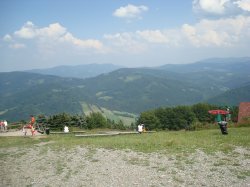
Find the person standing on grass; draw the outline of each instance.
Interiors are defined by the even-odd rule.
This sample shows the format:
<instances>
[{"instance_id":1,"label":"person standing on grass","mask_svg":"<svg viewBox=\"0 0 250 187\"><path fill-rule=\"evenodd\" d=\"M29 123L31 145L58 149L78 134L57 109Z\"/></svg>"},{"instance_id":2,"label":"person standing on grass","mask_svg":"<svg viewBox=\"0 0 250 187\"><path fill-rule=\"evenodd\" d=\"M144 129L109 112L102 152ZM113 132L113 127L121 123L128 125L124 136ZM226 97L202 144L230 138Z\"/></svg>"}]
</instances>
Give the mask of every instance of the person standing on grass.
<instances>
[{"instance_id":1,"label":"person standing on grass","mask_svg":"<svg viewBox=\"0 0 250 187\"><path fill-rule=\"evenodd\" d=\"M32 115L30 115L30 120L28 124L23 126L23 132L26 137L27 131L27 129L30 129L31 131L32 137L35 133L34 125L35 123L35 117Z\"/></svg>"},{"instance_id":2,"label":"person standing on grass","mask_svg":"<svg viewBox=\"0 0 250 187\"><path fill-rule=\"evenodd\" d=\"M138 126L138 132L141 134L143 131L143 127L140 123Z\"/></svg>"},{"instance_id":3,"label":"person standing on grass","mask_svg":"<svg viewBox=\"0 0 250 187\"><path fill-rule=\"evenodd\" d=\"M24 125L22 129L22 131L24 134L25 137L27 134L27 127Z\"/></svg>"},{"instance_id":4,"label":"person standing on grass","mask_svg":"<svg viewBox=\"0 0 250 187\"><path fill-rule=\"evenodd\" d=\"M64 129L64 133L68 133L69 131L69 130L68 126L65 125Z\"/></svg>"},{"instance_id":5,"label":"person standing on grass","mask_svg":"<svg viewBox=\"0 0 250 187\"><path fill-rule=\"evenodd\" d=\"M142 125L142 132L146 132L145 125L144 124L140 124Z\"/></svg>"},{"instance_id":6,"label":"person standing on grass","mask_svg":"<svg viewBox=\"0 0 250 187\"><path fill-rule=\"evenodd\" d=\"M8 129L7 130L8 126L7 128L8 124L6 120L5 119L3 123L4 125L4 130L7 131Z\"/></svg>"},{"instance_id":7,"label":"person standing on grass","mask_svg":"<svg viewBox=\"0 0 250 187\"><path fill-rule=\"evenodd\" d=\"M1 119L0 123L1 133L3 131L4 127L4 123Z\"/></svg>"},{"instance_id":8,"label":"person standing on grass","mask_svg":"<svg viewBox=\"0 0 250 187\"><path fill-rule=\"evenodd\" d=\"M32 114L30 117L31 117L30 124L30 126L32 137L35 133L34 125L35 123L35 118Z\"/></svg>"},{"instance_id":9,"label":"person standing on grass","mask_svg":"<svg viewBox=\"0 0 250 187\"><path fill-rule=\"evenodd\" d=\"M32 125L33 126L35 122L35 118L32 114L30 117L31 117L30 121L30 125Z\"/></svg>"}]
</instances>

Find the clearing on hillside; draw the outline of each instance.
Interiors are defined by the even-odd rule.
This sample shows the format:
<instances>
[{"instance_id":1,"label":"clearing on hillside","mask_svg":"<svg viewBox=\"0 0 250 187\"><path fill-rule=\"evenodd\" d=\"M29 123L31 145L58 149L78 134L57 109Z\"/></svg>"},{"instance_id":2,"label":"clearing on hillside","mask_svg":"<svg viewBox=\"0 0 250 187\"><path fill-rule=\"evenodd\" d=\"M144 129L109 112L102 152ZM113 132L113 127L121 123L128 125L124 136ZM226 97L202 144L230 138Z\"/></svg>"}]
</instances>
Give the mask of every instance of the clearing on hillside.
<instances>
[{"instance_id":1,"label":"clearing on hillside","mask_svg":"<svg viewBox=\"0 0 250 187\"><path fill-rule=\"evenodd\" d=\"M113 120L116 122L119 122L121 120L125 126L129 126L132 124L130 123L135 123L136 119L138 116L134 114L126 112L118 111L112 111L106 108L102 107L100 107L96 105L89 104L85 102L81 102L82 109L84 114L87 115L88 115L93 112L97 113L98 112L102 114L102 115L108 119Z\"/></svg>"}]
</instances>

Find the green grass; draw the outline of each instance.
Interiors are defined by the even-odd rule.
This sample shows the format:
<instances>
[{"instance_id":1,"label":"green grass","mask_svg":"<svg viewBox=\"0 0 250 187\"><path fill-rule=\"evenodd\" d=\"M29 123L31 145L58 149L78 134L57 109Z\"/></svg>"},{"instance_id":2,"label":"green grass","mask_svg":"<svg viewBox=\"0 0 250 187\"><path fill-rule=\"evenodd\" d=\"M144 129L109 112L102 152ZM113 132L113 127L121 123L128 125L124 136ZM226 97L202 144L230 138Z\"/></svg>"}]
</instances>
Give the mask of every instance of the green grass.
<instances>
[{"instance_id":1,"label":"green grass","mask_svg":"<svg viewBox=\"0 0 250 187\"><path fill-rule=\"evenodd\" d=\"M246 170L248 171L242 171L237 174L237 178L240 179L244 179L248 177L250 177L250 170Z\"/></svg>"},{"instance_id":2,"label":"green grass","mask_svg":"<svg viewBox=\"0 0 250 187\"><path fill-rule=\"evenodd\" d=\"M29 147L35 144L41 143L42 142L46 142L50 141L49 138L42 138L26 136L27 137L0 137L1 145L0 143L0 148L17 147Z\"/></svg>"},{"instance_id":3,"label":"green grass","mask_svg":"<svg viewBox=\"0 0 250 187\"><path fill-rule=\"evenodd\" d=\"M47 141L51 141L51 143L45 145L51 148L59 149L66 148L75 148L76 146L80 146L96 148L100 147L110 149L129 149L141 152L152 152L175 153L183 155L187 153L193 152L198 149L203 151L207 153L213 153L217 151L221 151L225 153L229 153L237 146L241 146L250 149L250 128L243 128L229 128L229 135L222 135L219 129L215 129L198 131L174 131L138 134L126 135L122 135L107 137L76 137L71 134L66 136L58 135L50 135L45 138L35 138L13 137L1 137L0 140L1 141L0 148L9 147L16 147L29 146L37 144L41 142Z\"/></svg>"}]
</instances>

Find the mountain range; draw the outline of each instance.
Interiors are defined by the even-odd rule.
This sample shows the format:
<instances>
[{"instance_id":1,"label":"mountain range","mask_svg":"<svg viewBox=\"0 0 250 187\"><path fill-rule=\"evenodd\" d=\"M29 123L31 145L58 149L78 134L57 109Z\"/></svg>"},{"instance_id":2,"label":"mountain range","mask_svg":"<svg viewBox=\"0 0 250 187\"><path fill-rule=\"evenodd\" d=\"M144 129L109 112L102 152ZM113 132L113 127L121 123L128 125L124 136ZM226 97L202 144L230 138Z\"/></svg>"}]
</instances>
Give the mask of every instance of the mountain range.
<instances>
[{"instance_id":1,"label":"mountain range","mask_svg":"<svg viewBox=\"0 0 250 187\"><path fill-rule=\"evenodd\" d=\"M87 74L87 67L83 68L82 75L79 67L58 67L66 72L59 75L58 71L52 71L48 69L42 72L39 70L32 70L28 72L16 72L0 73L0 118L13 121L25 119L31 114L37 115L40 114L50 115L63 112L75 114L80 114L84 113L83 103L105 108L114 111L121 111L138 114L143 111L159 107L182 105L189 105L201 102L208 102L218 104L237 105L242 101L250 101L250 58L210 59L190 64L167 65L151 68L118 68L117 66L107 65L105 72L94 73ZM105 65L95 64L92 69L104 69ZM78 73L74 74L73 68L77 69ZM49 72L53 75L46 75L45 72Z\"/></svg>"},{"instance_id":2,"label":"mountain range","mask_svg":"<svg viewBox=\"0 0 250 187\"><path fill-rule=\"evenodd\" d=\"M119 66L111 64L83 64L85 65L67 66L57 66L52 68L40 69L34 69L26 71L26 72L37 73L47 75L53 75L63 77L85 78L94 77L98 75L106 73L122 68L122 66Z\"/></svg>"}]
</instances>

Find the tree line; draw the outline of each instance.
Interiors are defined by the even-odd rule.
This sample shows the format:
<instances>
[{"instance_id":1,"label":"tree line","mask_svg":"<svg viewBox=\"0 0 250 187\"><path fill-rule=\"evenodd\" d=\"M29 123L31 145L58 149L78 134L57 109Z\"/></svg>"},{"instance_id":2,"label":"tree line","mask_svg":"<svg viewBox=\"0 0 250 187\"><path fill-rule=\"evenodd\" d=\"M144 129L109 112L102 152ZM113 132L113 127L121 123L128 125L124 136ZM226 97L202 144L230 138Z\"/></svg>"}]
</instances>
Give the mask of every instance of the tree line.
<instances>
[{"instance_id":1,"label":"tree line","mask_svg":"<svg viewBox=\"0 0 250 187\"><path fill-rule=\"evenodd\" d=\"M219 106L204 103L200 103L190 106L179 106L173 107L159 108L152 110L142 112L138 120L137 119L137 124L142 123L146 125L144 126L150 130L152 129L167 130L179 130L183 129L190 130L194 130L197 128L204 128L215 121L215 116L208 113L209 110L219 109L226 110L229 106ZM230 107L231 119L235 122L237 121L238 107Z\"/></svg>"},{"instance_id":2,"label":"tree line","mask_svg":"<svg viewBox=\"0 0 250 187\"><path fill-rule=\"evenodd\" d=\"M208 113L209 110L220 109L226 110L229 107L225 106L219 106L203 103L200 103L190 106L162 107L142 112L139 116L135 123L132 123L129 127L124 125L124 124L121 120L117 122L106 118L100 113L93 112L88 115L74 115L66 113L57 114L52 116L46 117L42 115L37 116L37 122L45 124L53 130L63 130L65 125L69 126L70 128L77 127L81 129L88 129L103 128L124 130L127 129L136 129L138 124L144 124L147 130L179 130L183 129L190 130L194 130L197 128L203 128L207 125L213 123L215 120L215 116ZM237 121L238 107L230 107L232 121Z\"/></svg>"},{"instance_id":3,"label":"tree line","mask_svg":"<svg viewBox=\"0 0 250 187\"><path fill-rule=\"evenodd\" d=\"M126 128L124 124L121 120L117 122L114 121L106 118L99 112L93 112L86 116L84 115L73 115L66 113L62 113L54 115L47 117L43 115L38 115L36 121L37 123L44 124L44 125L52 130L63 130L65 126L69 126L67 127L72 128L76 127L82 129L89 129L89 130L97 128L103 128L114 129L125 130Z\"/></svg>"}]
</instances>

